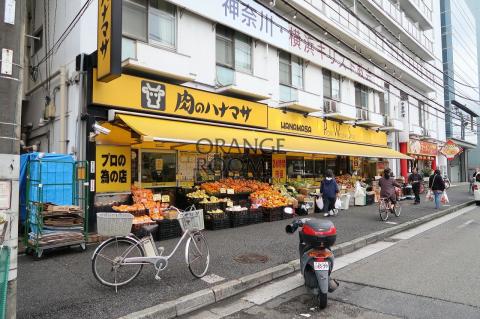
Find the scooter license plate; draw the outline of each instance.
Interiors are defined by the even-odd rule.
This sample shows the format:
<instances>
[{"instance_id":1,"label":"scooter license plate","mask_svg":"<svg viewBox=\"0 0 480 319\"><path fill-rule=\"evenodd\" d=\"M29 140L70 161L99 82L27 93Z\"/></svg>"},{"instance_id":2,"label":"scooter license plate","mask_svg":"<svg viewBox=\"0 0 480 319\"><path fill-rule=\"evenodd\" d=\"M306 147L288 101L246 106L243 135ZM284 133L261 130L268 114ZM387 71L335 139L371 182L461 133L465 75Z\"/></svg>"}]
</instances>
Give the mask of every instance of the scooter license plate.
<instances>
[{"instance_id":1,"label":"scooter license plate","mask_svg":"<svg viewBox=\"0 0 480 319\"><path fill-rule=\"evenodd\" d=\"M324 270L329 270L329 263L327 262L314 262L314 269L315 271Z\"/></svg>"}]
</instances>

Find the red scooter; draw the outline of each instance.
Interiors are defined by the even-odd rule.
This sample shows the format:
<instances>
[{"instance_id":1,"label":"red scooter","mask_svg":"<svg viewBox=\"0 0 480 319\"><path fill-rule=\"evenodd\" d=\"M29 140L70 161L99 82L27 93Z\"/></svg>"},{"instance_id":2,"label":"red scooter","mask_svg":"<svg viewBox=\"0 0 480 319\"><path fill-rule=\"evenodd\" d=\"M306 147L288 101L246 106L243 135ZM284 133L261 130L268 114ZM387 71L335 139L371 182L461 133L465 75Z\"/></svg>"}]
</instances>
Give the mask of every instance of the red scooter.
<instances>
[{"instance_id":1,"label":"red scooter","mask_svg":"<svg viewBox=\"0 0 480 319\"><path fill-rule=\"evenodd\" d=\"M324 309L327 305L328 293L334 291L338 286L338 282L330 277L334 264L334 255L330 248L335 243L336 237L336 229L333 223L329 220L313 218L302 218L296 219L290 224L286 226L286 232L292 234L299 228L299 246L300 264L301 272L305 280L305 284L317 298L320 309ZM285 208L286 214L293 214L293 208Z\"/></svg>"}]
</instances>

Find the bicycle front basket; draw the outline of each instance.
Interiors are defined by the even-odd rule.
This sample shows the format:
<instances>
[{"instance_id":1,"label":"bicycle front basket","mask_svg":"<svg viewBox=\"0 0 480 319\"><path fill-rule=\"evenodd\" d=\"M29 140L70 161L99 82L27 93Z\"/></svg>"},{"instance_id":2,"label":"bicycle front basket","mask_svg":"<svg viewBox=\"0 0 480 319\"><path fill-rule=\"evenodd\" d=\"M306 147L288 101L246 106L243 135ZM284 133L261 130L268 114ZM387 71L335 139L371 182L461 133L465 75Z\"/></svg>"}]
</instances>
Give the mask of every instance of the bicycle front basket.
<instances>
[{"instance_id":1,"label":"bicycle front basket","mask_svg":"<svg viewBox=\"0 0 480 319\"><path fill-rule=\"evenodd\" d=\"M203 209L199 209L201 210L193 210L182 212L179 217L180 226L181 226L183 232L185 232L185 230L196 231L203 230L204 226Z\"/></svg>"},{"instance_id":2,"label":"bicycle front basket","mask_svg":"<svg viewBox=\"0 0 480 319\"><path fill-rule=\"evenodd\" d=\"M99 235L107 237L116 236L125 236L130 235L134 216L128 213L111 213L101 212L97 214L97 231Z\"/></svg>"}]
</instances>

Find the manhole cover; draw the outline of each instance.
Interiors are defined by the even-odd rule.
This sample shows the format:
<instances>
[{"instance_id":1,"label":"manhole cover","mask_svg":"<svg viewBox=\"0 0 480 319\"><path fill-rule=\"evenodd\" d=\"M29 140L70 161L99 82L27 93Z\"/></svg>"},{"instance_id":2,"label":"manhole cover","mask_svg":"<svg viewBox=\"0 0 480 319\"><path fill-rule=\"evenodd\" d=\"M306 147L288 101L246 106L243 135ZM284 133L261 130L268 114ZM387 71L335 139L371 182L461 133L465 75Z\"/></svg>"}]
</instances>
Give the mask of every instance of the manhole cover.
<instances>
[{"instance_id":1,"label":"manhole cover","mask_svg":"<svg viewBox=\"0 0 480 319\"><path fill-rule=\"evenodd\" d=\"M248 254L243 254L236 256L233 258L236 262L244 264L254 264L265 263L269 260L267 256L253 253L246 253Z\"/></svg>"}]
</instances>

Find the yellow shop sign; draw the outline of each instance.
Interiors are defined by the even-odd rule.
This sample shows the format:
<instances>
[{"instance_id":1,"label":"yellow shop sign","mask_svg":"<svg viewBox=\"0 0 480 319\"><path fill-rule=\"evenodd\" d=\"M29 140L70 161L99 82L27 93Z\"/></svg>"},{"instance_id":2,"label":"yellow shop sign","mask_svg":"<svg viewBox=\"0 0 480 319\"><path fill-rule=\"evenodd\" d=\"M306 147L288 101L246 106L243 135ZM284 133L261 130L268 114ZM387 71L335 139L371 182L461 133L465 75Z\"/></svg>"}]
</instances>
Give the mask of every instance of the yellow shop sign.
<instances>
[{"instance_id":1,"label":"yellow shop sign","mask_svg":"<svg viewBox=\"0 0 480 319\"><path fill-rule=\"evenodd\" d=\"M309 116L305 117L301 114L291 112L285 113L277 109L269 108L268 128L273 131L316 137L352 142L385 146L387 145L387 137L385 132L379 132L369 129L342 123L330 120L323 120L322 118Z\"/></svg>"},{"instance_id":2,"label":"yellow shop sign","mask_svg":"<svg viewBox=\"0 0 480 319\"><path fill-rule=\"evenodd\" d=\"M120 76L121 72L121 56L122 24L121 20L122 12L122 5L121 1L111 0L98 0L98 14L97 37L97 61L98 69L97 78L99 81L108 82Z\"/></svg>"},{"instance_id":3,"label":"yellow shop sign","mask_svg":"<svg viewBox=\"0 0 480 319\"><path fill-rule=\"evenodd\" d=\"M148 80L138 77L122 74L119 78L107 83L94 81L93 86L92 103L111 106L178 116L203 120L221 122L247 126L267 128L267 105L225 96L177 85Z\"/></svg>"},{"instance_id":4,"label":"yellow shop sign","mask_svg":"<svg viewBox=\"0 0 480 319\"><path fill-rule=\"evenodd\" d=\"M96 171L95 169L96 177L96 192L120 192L129 191L131 187L131 150L129 146L120 146L98 145L96 147Z\"/></svg>"}]
</instances>

